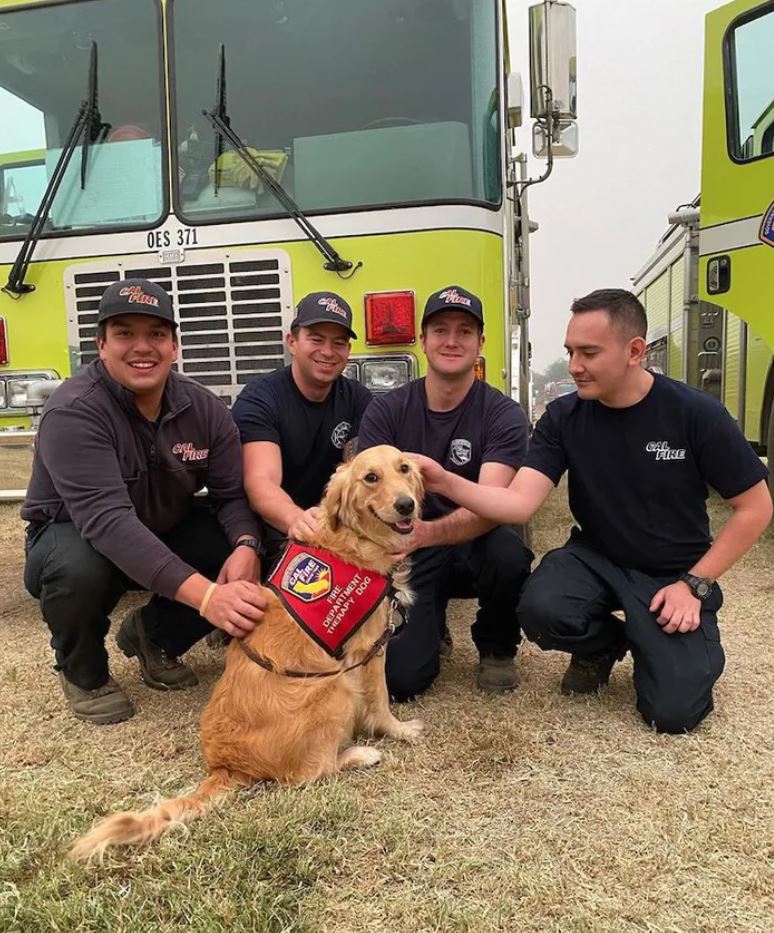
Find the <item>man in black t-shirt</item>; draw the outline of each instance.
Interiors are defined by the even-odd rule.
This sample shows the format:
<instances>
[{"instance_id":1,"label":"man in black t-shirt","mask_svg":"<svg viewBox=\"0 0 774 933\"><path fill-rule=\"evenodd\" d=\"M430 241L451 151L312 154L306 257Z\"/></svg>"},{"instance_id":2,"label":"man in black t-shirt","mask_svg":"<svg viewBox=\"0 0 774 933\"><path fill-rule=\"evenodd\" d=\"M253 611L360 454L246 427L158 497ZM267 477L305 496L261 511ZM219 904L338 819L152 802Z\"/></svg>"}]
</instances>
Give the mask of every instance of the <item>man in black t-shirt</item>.
<instances>
[{"instance_id":1,"label":"man in black t-shirt","mask_svg":"<svg viewBox=\"0 0 774 933\"><path fill-rule=\"evenodd\" d=\"M578 390L551 403L535 429L526 463L508 490L486 490L444 473L431 460L422 463L426 484L479 514L520 522L529 521L567 470L570 507L577 524L565 546L547 554L526 585L517 612L525 633L542 648L569 651L573 657L561 683L563 694L592 694L607 683L614 663L631 649L638 711L658 731L677 733L694 728L713 708L712 690L725 665L716 616L723 602L717 579L749 549L771 520L772 504L766 483L767 471L725 409L710 396L644 369L646 318L642 304L628 291L607 288L575 301L566 339L570 371ZM731 505L732 515L712 542L706 506L709 485Z\"/></svg>"},{"instance_id":2,"label":"man in black t-shirt","mask_svg":"<svg viewBox=\"0 0 774 933\"><path fill-rule=\"evenodd\" d=\"M290 366L267 375L255 377L247 384L232 407L243 445L243 465L245 488L251 505L265 522L263 575L269 572L286 538L306 540L315 532L317 507L329 478L343 458L346 445L356 437L363 412L371 401L370 392L359 383L343 376L353 337L351 308L343 298L329 291L309 294L299 302L286 341L293 360Z\"/></svg>"},{"instance_id":3,"label":"man in black t-shirt","mask_svg":"<svg viewBox=\"0 0 774 933\"><path fill-rule=\"evenodd\" d=\"M421 519L405 542L403 553L412 555L410 587L416 597L404 629L389 643L386 660L387 686L395 700L408 700L427 689L438 675L447 601L454 597L479 597L479 610L471 632L480 656L478 684L486 692L501 692L514 689L518 682L514 659L520 637L514 609L533 557L513 528L486 521L439 496L427 494ZM359 451L380 444L392 444L402 450L427 454L459 475L486 484L507 487L525 458L528 432L527 418L517 403L475 377L475 367L483 342L483 311L480 299L462 288L450 286L430 296L425 307L422 322L422 347L427 357L428 375L375 400L364 416L358 439Z\"/></svg>"}]
</instances>

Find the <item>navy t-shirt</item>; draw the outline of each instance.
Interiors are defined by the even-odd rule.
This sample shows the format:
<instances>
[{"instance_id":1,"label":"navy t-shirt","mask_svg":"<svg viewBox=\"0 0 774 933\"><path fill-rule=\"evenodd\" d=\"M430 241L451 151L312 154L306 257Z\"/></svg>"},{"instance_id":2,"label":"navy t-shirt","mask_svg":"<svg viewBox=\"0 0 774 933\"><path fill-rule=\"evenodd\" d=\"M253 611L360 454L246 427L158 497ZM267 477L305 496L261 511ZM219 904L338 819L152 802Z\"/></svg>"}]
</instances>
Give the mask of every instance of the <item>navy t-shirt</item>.
<instances>
[{"instance_id":1,"label":"navy t-shirt","mask_svg":"<svg viewBox=\"0 0 774 933\"><path fill-rule=\"evenodd\" d=\"M306 509L319 503L325 486L341 460L346 442L357 435L362 415L372 398L370 392L358 382L342 376L335 381L327 398L321 402L310 401L303 396L293 380L290 366L266 375L256 377L246 384L233 406L232 413L239 430L242 443L266 441L279 445L282 459L282 488L300 508Z\"/></svg>"},{"instance_id":2,"label":"navy t-shirt","mask_svg":"<svg viewBox=\"0 0 774 933\"><path fill-rule=\"evenodd\" d=\"M497 462L517 469L523 464L527 449L528 423L524 412L516 402L482 381L476 380L463 401L454 410L441 412L428 410L424 377L374 400L363 418L358 437L358 451L381 444L390 444L403 451L421 453L434 459L451 472L476 482L482 463ZM423 510L423 519L432 520L452 511L457 506L443 497L428 493Z\"/></svg>"},{"instance_id":3,"label":"navy t-shirt","mask_svg":"<svg viewBox=\"0 0 774 933\"><path fill-rule=\"evenodd\" d=\"M543 473L556 484L568 470L569 506L582 532L582 539L618 565L658 576L687 570L710 548L711 540L706 505L709 485L727 499L742 493L766 477L768 473L725 408L708 395L657 373L650 391L638 404L618 410L594 400L581 400L576 392L552 401L535 428L525 465Z\"/></svg>"}]
</instances>

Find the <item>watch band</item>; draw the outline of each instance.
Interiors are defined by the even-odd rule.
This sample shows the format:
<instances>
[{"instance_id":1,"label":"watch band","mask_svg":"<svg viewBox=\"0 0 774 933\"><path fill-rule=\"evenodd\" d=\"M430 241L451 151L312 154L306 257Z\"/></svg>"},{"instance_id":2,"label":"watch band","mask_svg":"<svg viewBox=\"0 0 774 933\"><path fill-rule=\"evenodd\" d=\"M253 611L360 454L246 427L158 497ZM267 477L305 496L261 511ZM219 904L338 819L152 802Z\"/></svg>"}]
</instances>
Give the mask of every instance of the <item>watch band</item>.
<instances>
[{"instance_id":1,"label":"watch band","mask_svg":"<svg viewBox=\"0 0 774 933\"><path fill-rule=\"evenodd\" d=\"M681 575L679 579L687 584L695 598L703 601L707 599L712 593L714 586L714 582L708 578L700 577L690 573L686 572Z\"/></svg>"},{"instance_id":2,"label":"watch band","mask_svg":"<svg viewBox=\"0 0 774 933\"><path fill-rule=\"evenodd\" d=\"M255 537L245 537L235 543L234 548L241 546L249 547L255 551L260 555L261 547L260 541Z\"/></svg>"}]
</instances>

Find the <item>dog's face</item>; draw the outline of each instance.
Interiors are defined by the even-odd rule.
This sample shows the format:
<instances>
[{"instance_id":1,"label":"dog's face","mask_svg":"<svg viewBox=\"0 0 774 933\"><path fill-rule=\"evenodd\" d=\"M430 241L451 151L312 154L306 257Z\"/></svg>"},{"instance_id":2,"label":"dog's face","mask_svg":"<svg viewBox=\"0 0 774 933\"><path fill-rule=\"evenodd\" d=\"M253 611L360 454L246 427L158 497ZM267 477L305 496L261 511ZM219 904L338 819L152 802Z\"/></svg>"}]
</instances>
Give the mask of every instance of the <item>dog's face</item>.
<instances>
[{"instance_id":1,"label":"dog's face","mask_svg":"<svg viewBox=\"0 0 774 933\"><path fill-rule=\"evenodd\" d=\"M322 506L331 528L335 530L341 525L345 525L367 538L387 544L397 535L409 535L413 529L414 520L419 517L423 496L421 473L413 460L393 447L383 445L371 448L359 454L351 461L340 466L328 485Z\"/></svg>"}]
</instances>

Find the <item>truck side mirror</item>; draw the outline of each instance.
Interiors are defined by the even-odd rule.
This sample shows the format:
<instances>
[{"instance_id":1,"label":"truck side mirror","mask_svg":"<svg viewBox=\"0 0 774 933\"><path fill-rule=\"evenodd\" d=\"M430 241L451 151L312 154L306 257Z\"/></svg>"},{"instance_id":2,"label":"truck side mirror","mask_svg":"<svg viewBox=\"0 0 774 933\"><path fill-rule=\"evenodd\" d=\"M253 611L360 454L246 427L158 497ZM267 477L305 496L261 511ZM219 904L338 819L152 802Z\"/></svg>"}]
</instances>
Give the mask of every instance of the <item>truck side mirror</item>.
<instances>
[{"instance_id":1,"label":"truck side mirror","mask_svg":"<svg viewBox=\"0 0 774 933\"><path fill-rule=\"evenodd\" d=\"M531 103L531 114L538 122L533 135L533 152L538 157L570 157L577 154L577 77L576 10L563 0L546 0L529 8Z\"/></svg>"}]
</instances>

